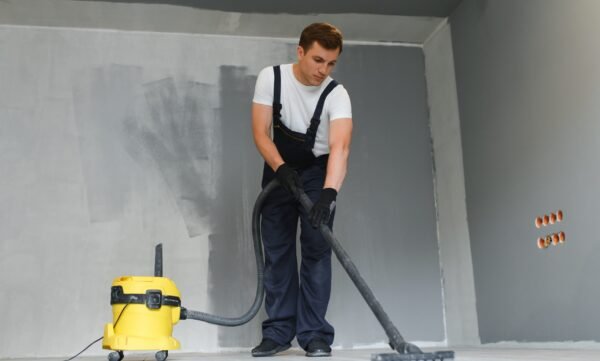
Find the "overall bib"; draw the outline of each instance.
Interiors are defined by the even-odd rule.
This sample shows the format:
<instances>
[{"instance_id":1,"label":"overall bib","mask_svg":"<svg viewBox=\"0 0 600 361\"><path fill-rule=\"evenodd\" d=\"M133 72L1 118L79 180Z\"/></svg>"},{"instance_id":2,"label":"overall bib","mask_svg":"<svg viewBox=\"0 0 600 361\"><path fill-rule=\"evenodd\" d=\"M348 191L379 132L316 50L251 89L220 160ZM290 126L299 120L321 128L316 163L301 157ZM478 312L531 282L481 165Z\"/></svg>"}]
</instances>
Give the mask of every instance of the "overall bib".
<instances>
[{"instance_id":1,"label":"overall bib","mask_svg":"<svg viewBox=\"0 0 600 361\"><path fill-rule=\"evenodd\" d=\"M261 225L265 255L265 272L264 283L266 295L265 306L268 317L262 324L263 338L269 338L282 345L288 343L296 336L300 346L304 348L314 338L321 338L331 346L334 335L334 329L325 319L331 291L331 249L318 230L313 228L308 221L308 215L290 193L282 187L278 187L270 194L263 207ZM317 201L325 181L328 154L317 157L312 152L326 96L339 84L333 80L327 85L320 96L309 126L306 133L294 132L281 122L281 75L279 66L274 66L273 122L274 142L284 161L298 172L305 192L313 202ZM296 244L298 220L300 218L301 264L299 276L296 255ZM262 183L263 187L275 177L274 171L265 163ZM334 214L330 218L329 226L332 227Z\"/></svg>"}]
</instances>

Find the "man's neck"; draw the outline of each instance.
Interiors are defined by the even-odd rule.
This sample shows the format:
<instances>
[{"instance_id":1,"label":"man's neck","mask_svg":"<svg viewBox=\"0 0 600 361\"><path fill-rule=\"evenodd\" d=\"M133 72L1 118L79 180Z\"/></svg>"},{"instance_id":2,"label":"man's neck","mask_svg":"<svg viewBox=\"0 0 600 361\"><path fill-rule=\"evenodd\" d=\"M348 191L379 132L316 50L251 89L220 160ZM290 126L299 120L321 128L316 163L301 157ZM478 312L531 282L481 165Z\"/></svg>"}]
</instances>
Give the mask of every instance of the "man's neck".
<instances>
[{"instance_id":1,"label":"man's neck","mask_svg":"<svg viewBox=\"0 0 600 361\"><path fill-rule=\"evenodd\" d=\"M311 86L311 84L307 82L306 81L301 72L299 68L299 64L298 63L294 63L292 67L293 67L293 74L297 81L306 86Z\"/></svg>"}]
</instances>

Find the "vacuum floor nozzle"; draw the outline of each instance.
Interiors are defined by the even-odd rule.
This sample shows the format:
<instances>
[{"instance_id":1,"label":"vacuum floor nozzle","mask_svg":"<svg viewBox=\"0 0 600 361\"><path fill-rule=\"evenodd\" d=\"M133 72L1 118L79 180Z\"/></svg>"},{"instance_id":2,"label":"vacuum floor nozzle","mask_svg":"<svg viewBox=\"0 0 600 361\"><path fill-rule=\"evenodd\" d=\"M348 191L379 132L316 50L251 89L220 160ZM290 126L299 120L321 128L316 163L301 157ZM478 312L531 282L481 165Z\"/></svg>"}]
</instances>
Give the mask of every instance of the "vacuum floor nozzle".
<instances>
[{"instance_id":1,"label":"vacuum floor nozzle","mask_svg":"<svg viewBox=\"0 0 600 361\"><path fill-rule=\"evenodd\" d=\"M371 357L371 361L441 361L450 360L454 359L454 351L439 351L437 352L430 352L401 354L399 353L391 353L373 354Z\"/></svg>"}]
</instances>

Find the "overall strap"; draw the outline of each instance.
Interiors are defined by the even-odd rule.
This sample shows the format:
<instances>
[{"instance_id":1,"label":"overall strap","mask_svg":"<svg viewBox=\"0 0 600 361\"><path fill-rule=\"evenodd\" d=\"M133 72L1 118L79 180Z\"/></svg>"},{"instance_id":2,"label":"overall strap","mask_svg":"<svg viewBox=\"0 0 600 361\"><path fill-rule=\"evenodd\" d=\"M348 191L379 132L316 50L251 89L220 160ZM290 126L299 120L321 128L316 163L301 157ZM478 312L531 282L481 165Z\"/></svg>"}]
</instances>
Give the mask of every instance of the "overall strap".
<instances>
[{"instance_id":1,"label":"overall strap","mask_svg":"<svg viewBox=\"0 0 600 361\"><path fill-rule=\"evenodd\" d=\"M323 110L325 100L329 94L338 84L335 80L332 80L327 86L320 96L318 102L311 120L309 128L307 129L306 138L304 146L308 149L312 149L314 146L317 130L319 126L320 122L320 118Z\"/></svg>"},{"instance_id":2,"label":"overall strap","mask_svg":"<svg viewBox=\"0 0 600 361\"><path fill-rule=\"evenodd\" d=\"M281 116L281 112L282 106L280 101L281 87L281 77L280 66L278 65L273 67L274 73L274 84L273 103L272 107L273 113L273 122L280 122Z\"/></svg>"}]
</instances>

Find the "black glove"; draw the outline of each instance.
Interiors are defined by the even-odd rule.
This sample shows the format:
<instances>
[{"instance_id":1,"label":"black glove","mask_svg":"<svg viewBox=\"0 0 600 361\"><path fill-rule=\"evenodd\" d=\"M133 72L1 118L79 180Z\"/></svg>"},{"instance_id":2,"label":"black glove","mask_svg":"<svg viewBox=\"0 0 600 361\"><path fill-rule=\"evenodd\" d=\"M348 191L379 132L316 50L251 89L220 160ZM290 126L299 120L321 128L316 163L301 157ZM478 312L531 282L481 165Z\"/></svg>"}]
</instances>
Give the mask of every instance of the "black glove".
<instances>
[{"instance_id":1,"label":"black glove","mask_svg":"<svg viewBox=\"0 0 600 361\"><path fill-rule=\"evenodd\" d=\"M309 220L313 228L318 228L322 224L328 224L331 214L335 208L335 202L337 195L337 191L332 188L326 188L322 190L319 199L315 203L310 211L309 216Z\"/></svg>"},{"instance_id":2,"label":"black glove","mask_svg":"<svg viewBox=\"0 0 600 361\"><path fill-rule=\"evenodd\" d=\"M284 163L278 167L275 173L276 176L282 186L295 196L297 196L300 190L302 190L302 185L298 173L291 167L288 164Z\"/></svg>"}]
</instances>

